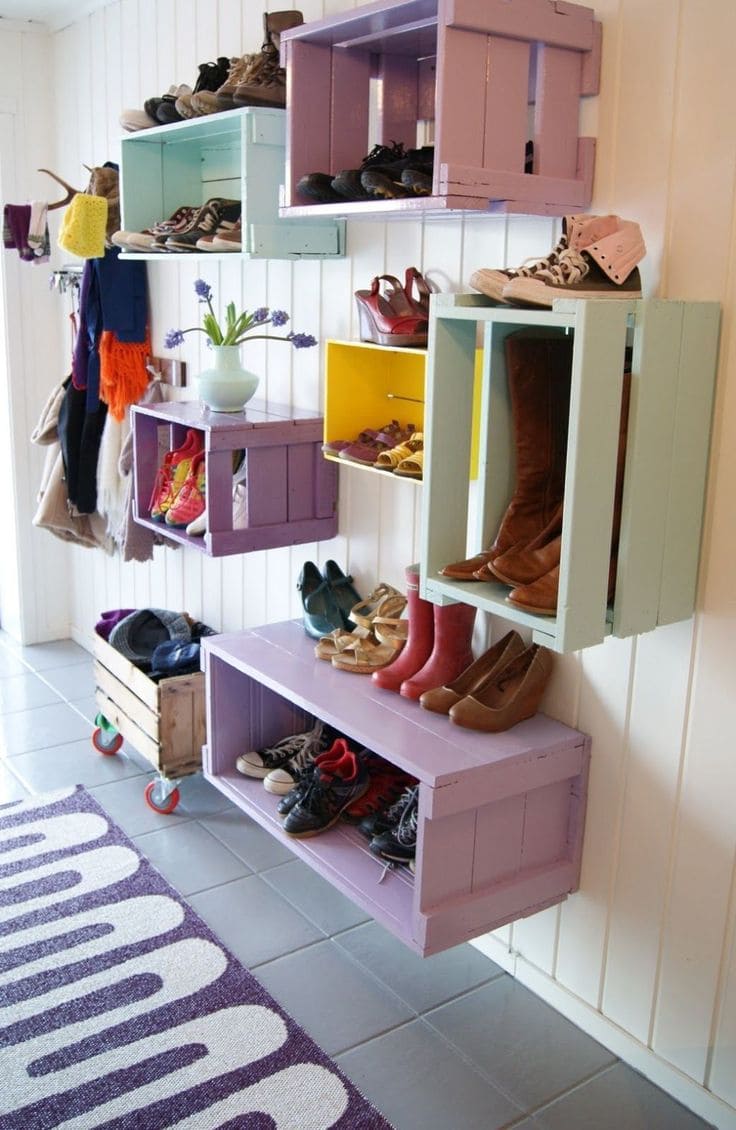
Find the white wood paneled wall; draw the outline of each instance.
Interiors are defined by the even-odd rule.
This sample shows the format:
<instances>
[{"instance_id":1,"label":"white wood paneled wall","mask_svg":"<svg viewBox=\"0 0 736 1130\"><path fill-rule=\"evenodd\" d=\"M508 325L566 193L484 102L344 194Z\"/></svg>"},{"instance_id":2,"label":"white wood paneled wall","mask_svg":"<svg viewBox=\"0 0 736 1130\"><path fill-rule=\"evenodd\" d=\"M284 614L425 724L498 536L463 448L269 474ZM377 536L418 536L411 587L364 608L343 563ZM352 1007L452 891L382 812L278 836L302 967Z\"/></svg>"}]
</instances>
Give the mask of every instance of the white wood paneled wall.
<instances>
[{"instance_id":1,"label":"white wood paneled wall","mask_svg":"<svg viewBox=\"0 0 736 1130\"><path fill-rule=\"evenodd\" d=\"M736 480L736 367L733 339L736 161L736 121L732 100L732 51L736 36L736 4L723 0L599 0L594 9L605 25L601 96L583 109L584 131L599 136L594 212L616 212L641 223L649 249L643 272L646 290L666 298L720 300L724 318L698 610L694 619L630 641L613 640L581 654L559 658L545 706L548 712L593 735L593 757L581 892L562 905L487 937L481 947L618 1052L720 1127L736 1127L736 993L734 861L736 855L733 624L736 606L733 484ZM366 589L381 578L401 585L404 567L417 558L418 492L408 484L343 471L340 485L340 536L333 542L212 562L190 552L159 551L151 565L124 566L95 552L71 550L73 633L85 641L100 609L147 604L183 608L227 631L299 614L295 582L303 560L336 557ZM294 326L326 339L358 337L352 293L382 271L398 274L414 263L443 290L462 290L476 267L511 265L549 250L557 237L554 220L486 218L348 224L348 257L340 261L201 264L177 261L151 267L154 346L161 349L166 329L190 323L196 309L191 283L201 273L220 298L287 308ZM56 127L56 168L73 183L82 179L82 164L119 158L118 112L181 81L193 83L199 61L258 49L261 41L261 6L249 0L119 0L53 35L54 72L47 102ZM267 397L309 407L321 405L321 351L287 355L282 345L249 345L249 365L264 372ZM353 6L346 0L303 0L307 21ZM199 342L189 337L182 355L194 371L200 362Z\"/></svg>"}]
</instances>

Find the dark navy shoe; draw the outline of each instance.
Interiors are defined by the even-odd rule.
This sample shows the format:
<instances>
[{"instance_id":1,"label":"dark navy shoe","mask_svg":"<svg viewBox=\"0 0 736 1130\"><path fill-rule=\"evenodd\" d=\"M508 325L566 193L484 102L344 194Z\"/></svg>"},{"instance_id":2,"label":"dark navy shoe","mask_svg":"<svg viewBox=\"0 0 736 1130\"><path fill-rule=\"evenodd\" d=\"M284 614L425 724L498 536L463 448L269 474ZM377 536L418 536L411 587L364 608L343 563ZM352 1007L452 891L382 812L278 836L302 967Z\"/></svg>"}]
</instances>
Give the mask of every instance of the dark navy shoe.
<instances>
[{"instance_id":1,"label":"dark navy shoe","mask_svg":"<svg viewBox=\"0 0 736 1130\"><path fill-rule=\"evenodd\" d=\"M310 636L318 639L337 629L345 630L346 626L345 620L338 606L330 584L326 581L314 563L308 560L304 564L296 586L300 590L303 609L303 620L306 633Z\"/></svg>"},{"instance_id":2,"label":"dark navy shoe","mask_svg":"<svg viewBox=\"0 0 736 1130\"><path fill-rule=\"evenodd\" d=\"M353 576L345 574L334 560L327 560L324 566L322 574L324 579L331 588L334 599L343 617L345 626L348 631L353 631L356 625L350 618L350 612L358 604L362 603L363 599L353 585Z\"/></svg>"}]
</instances>

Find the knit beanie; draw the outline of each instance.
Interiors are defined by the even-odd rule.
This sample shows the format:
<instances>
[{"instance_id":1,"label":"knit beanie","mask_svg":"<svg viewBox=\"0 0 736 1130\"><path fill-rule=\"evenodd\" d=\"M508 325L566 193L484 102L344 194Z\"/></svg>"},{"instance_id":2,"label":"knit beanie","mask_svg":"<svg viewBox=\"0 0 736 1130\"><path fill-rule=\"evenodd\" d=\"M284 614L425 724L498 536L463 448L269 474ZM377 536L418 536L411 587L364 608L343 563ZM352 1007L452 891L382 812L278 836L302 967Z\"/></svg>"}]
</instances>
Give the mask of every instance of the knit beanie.
<instances>
[{"instance_id":1,"label":"knit beanie","mask_svg":"<svg viewBox=\"0 0 736 1130\"><path fill-rule=\"evenodd\" d=\"M83 259L98 258L104 256L108 206L108 202L104 197L77 193L65 211L57 243L64 250Z\"/></svg>"}]
</instances>

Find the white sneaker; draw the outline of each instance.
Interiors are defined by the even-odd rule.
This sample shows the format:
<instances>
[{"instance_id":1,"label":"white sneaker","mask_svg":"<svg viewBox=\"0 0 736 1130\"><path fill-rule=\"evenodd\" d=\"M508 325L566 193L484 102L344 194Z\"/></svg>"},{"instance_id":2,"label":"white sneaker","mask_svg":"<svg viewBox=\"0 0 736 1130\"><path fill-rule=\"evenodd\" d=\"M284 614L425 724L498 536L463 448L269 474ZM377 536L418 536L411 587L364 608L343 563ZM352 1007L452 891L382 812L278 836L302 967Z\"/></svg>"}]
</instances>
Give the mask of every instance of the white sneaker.
<instances>
[{"instance_id":1,"label":"white sneaker","mask_svg":"<svg viewBox=\"0 0 736 1130\"><path fill-rule=\"evenodd\" d=\"M244 775L255 778L266 779L273 771L278 771L288 763L311 753L309 759L313 759L323 749L323 723L317 722L311 730L298 734L288 736L272 745L256 751L250 751L240 755L236 761L236 769ZM295 780L290 779L290 785L282 791L288 792ZM268 789L273 792L281 790Z\"/></svg>"},{"instance_id":2,"label":"white sneaker","mask_svg":"<svg viewBox=\"0 0 736 1130\"><path fill-rule=\"evenodd\" d=\"M207 531L207 512L206 508L201 514L187 525L185 531L187 535L194 536L203 536Z\"/></svg>"}]
</instances>

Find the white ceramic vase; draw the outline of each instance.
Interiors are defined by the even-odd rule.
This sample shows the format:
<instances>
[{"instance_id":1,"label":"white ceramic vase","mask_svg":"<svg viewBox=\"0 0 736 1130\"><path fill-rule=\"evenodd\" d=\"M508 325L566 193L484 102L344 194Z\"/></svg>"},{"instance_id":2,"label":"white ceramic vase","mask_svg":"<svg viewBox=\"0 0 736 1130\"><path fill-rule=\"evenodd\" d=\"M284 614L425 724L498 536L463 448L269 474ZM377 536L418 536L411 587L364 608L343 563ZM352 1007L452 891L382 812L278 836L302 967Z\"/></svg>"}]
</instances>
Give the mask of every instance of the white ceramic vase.
<instances>
[{"instance_id":1,"label":"white ceramic vase","mask_svg":"<svg viewBox=\"0 0 736 1130\"><path fill-rule=\"evenodd\" d=\"M211 349L212 357L212 365L195 376L197 394L201 402L216 412L239 412L256 392L259 382L258 376L242 367L240 361L240 345L218 346L212 345Z\"/></svg>"}]
</instances>

